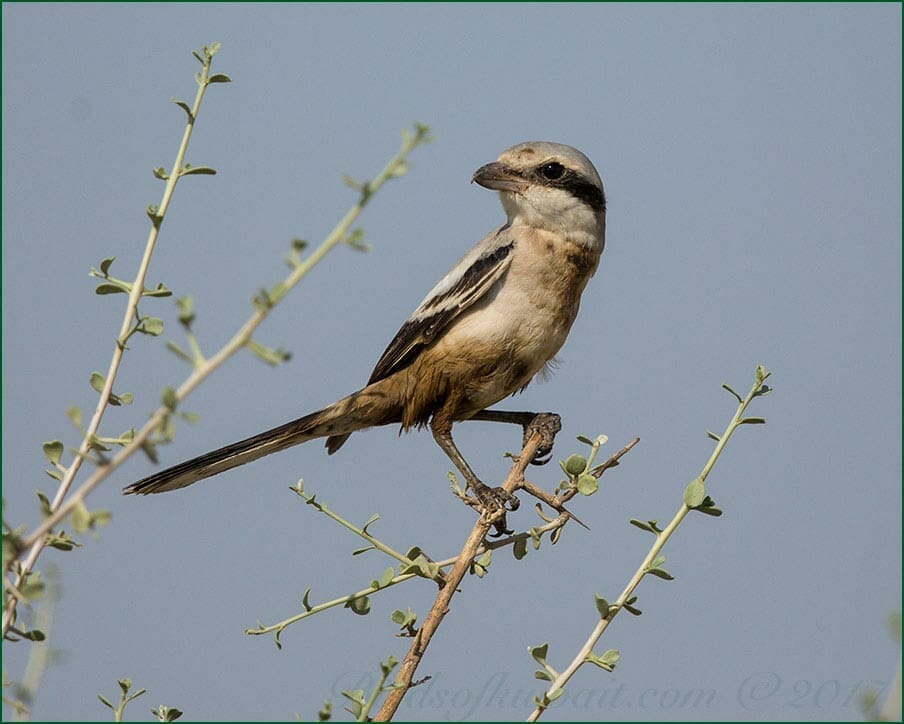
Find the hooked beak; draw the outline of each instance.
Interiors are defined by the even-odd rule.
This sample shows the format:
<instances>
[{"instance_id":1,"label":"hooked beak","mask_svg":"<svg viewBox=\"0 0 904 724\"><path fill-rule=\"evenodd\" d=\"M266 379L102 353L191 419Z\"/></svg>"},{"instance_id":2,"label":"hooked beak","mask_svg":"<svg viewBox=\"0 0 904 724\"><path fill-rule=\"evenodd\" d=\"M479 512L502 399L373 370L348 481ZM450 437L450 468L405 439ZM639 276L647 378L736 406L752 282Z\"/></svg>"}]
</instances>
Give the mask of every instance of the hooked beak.
<instances>
[{"instance_id":1,"label":"hooked beak","mask_svg":"<svg viewBox=\"0 0 904 724\"><path fill-rule=\"evenodd\" d=\"M496 161L482 166L473 174L472 181L487 189L519 193L523 190L525 183L522 176L500 162Z\"/></svg>"}]
</instances>

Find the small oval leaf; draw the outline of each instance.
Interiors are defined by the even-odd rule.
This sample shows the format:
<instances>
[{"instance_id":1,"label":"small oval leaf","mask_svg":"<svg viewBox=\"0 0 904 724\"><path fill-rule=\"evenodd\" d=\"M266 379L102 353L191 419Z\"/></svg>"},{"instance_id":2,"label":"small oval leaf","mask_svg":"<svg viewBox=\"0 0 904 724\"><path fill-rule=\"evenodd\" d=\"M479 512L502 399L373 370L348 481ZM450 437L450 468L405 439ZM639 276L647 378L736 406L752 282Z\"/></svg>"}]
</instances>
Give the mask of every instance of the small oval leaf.
<instances>
[{"instance_id":1,"label":"small oval leaf","mask_svg":"<svg viewBox=\"0 0 904 724\"><path fill-rule=\"evenodd\" d=\"M688 484L684 491L683 498L685 505L690 508L695 508L701 504L705 497L705 486L703 481L699 476Z\"/></svg>"}]
</instances>

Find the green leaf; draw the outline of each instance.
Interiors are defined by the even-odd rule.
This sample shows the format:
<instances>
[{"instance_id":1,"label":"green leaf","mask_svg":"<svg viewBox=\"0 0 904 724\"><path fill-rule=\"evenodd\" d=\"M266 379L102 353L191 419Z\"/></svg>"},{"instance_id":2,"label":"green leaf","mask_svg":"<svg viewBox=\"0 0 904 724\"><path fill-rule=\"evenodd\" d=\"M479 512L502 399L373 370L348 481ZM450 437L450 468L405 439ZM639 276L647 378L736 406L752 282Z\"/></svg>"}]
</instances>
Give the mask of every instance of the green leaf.
<instances>
[{"instance_id":1,"label":"green leaf","mask_svg":"<svg viewBox=\"0 0 904 724\"><path fill-rule=\"evenodd\" d=\"M203 166L194 167L188 164L186 164L183 168L180 174L181 176L194 175L216 175L217 172L213 167Z\"/></svg>"},{"instance_id":2,"label":"green leaf","mask_svg":"<svg viewBox=\"0 0 904 724\"><path fill-rule=\"evenodd\" d=\"M212 75L208 78L208 84L215 83L227 83L232 82L230 77L225 74L220 73Z\"/></svg>"},{"instance_id":3,"label":"green leaf","mask_svg":"<svg viewBox=\"0 0 904 724\"><path fill-rule=\"evenodd\" d=\"M171 410L175 410L178 404L178 399L175 388L171 386L166 386L161 393L161 400L163 405Z\"/></svg>"},{"instance_id":4,"label":"green leaf","mask_svg":"<svg viewBox=\"0 0 904 724\"><path fill-rule=\"evenodd\" d=\"M610 672L614 670L616 663L619 659L620 655L618 651L614 649L608 649L601 657L591 653L586 656L586 661L594 664L605 670Z\"/></svg>"},{"instance_id":5,"label":"green leaf","mask_svg":"<svg viewBox=\"0 0 904 724\"><path fill-rule=\"evenodd\" d=\"M410 168L406 161L401 160L395 164L395 165L392 169L389 178L399 178L405 175L410 169Z\"/></svg>"},{"instance_id":6,"label":"green leaf","mask_svg":"<svg viewBox=\"0 0 904 724\"><path fill-rule=\"evenodd\" d=\"M124 293L128 294L130 290L125 284L110 282L106 282L98 285L95 290L95 293L99 295L105 295L119 293Z\"/></svg>"},{"instance_id":7,"label":"green leaf","mask_svg":"<svg viewBox=\"0 0 904 724\"><path fill-rule=\"evenodd\" d=\"M150 336L157 336L162 333L164 326L163 320L155 317L145 317L137 329L137 331Z\"/></svg>"},{"instance_id":8,"label":"green leaf","mask_svg":"<svg viewBox=\"0 0 904 724\"><path fill-rule=\"evenodd\" d=\"M643 613L633 605L637 600L637 596L632 596L631 598L627 599L623 605L624 609L633 615L639 616Z\"/></svg>"},{"instance_id":9,"label":"green leaf","mask_svg":"<svg viewBox=\"0 0 904 724\"><path fill-rule=\"evenodd\" d=\"M534 678L541 680L550 681L550 682L554 679L546 672L541 670L534 670Z\"/></svg>"},{"instance_id":10,"label":"green leaf","mask_svg":"<svg viewBox=\"0 0 904 724\"><path fill-rule=\"evenodd\" d=\"M684 503L690 508L694 508L698 506L703 502L705 495L705 488L703 480L698 476L687 485L684 491L683 498Z\"/></svg>"},{"instance_id":11,"label":"green leaf","mask_svg":"<svg viewBox=\"0 0 904 724\"><path fill-rule=\"evenodd\" d=\"M89 380L91 386L95 391L99 393L103 391L105 380L104 376L96 371L91 373Z\"/></svg>"},{"instance_id":12,"label":"green leaf","mask_svg":"<svg viewBox=\"0 0 904 724\"><path fill-rule=\"evenodd\" d=\"M721 387L733 395L737 399L739 403L743 403L743 398L734 390L726 383L722 383Z\"/></svg>"},{"instance_id":13,"label":"green leaf","mask_svg":"<svg viewBox=\"0 0 904 724\"><path fill-rule=\"evenodd\" d=\"M80 408L77 406L72 406L67 409L66 413L69 418L73 423L77 429L81 430L82 426L82 418Z\"/></svg>"},{"instance_id":14,"label":"green leaf","mask_svg":"<svg viewBox=\"0 0 904 724\"><path fill-rule=\"evenodd\" d=\"M191 121L193 117L191 109L188 104L175 98L171 98L171 101L179 107L183 109L188 117L188 120Z\"/></svg>"},{"instance_id":15,"label":"green leaf","mask_svg":"<svg viewBox=\"0 0 904 724\"><path fill-rule=\"evenodd\" d=\"M631 518L628 523L642 530L650 532L657 536L661 531L657 524L659 520L652 520L644 522L637 519Z\"/></svg>"},{"instance_id":16,"label":"green leaf","mask_svg":"<svg viewBox=\"0 0 904 724\"><path fill-rule=\"evenodd\" d=\"M115 259L115 257L110 257L102 260L99 265L102 274L107 275L110 267Z\"/></svg>"},{"instance_id":17,"label":"green leaf","mask_svg":"<svg viewBox=\"0 0 904 724\"><path fill-rule=\"evenodd\" d=\"M175 299L178 313L177 319L182 326L189 328L195 318L193 297L186 295Z\"/></svg>"},{"instance_id":18,"label":"green leaf","mask_svg":"<svg viewBox=\"0 0 904 724\"><path fill-rule=\"evenodd\" d=\"M564 690L560 688L557 688L546 694L546 697L549 702L552 702L556 700L561 697L564 692Z\"/></svg>"},{"instance_id":19,"label":"green leaf","mask_svg":"<svg viewBox=\"0 0 904 724\"><path fill-rule=\"evenodd\" d=\"M97 696L100 701L106 706L110 708L111 710L116 708L103 696L104 695L98 694Z\"/></svg>"},{"instance_id":20,"label":"green leaf","mask_svg":"<svg viewBox=\"0 0 904 724\"><path fill-rule=\"evenodd\" d=\"M302 605L306 612L312 610L312 606L309 603L309 597L311 590L309 586L303 594Z\"/></svg>"},{"instance_id":21,"label":"green leaf","mask_svg":"<svg viewBox=\"0 0 904 724\"><path fill-rule=\"evenodd\" d=\"M172 291L167 288L164 284L158 283L157 287L153 290L145 289L142 292L142 296L153 297L167 297L172 296Z\"/></svg>"},{"instance_id":22,"label":"green leaf","mask_svg":"<svg viewBox=\"0 0 904 724\"><path fill-rule=\"evenodd\" d=\"M577 488L580 493L586 496L594 494L599 488L598 479L594 476L587 473L583 473L578 477Z\"/></svg>"},{"instance_id":23,"label":"green leaf","mask_svg":"<svg viewBox=\"0 0 904 724\"><path fill-rule=\"evenodd\" d=\"M673 576L663 569L656 567L652 567L647 569L646 573L653 575L660 578L664 580L674 580Z\"/></svg>"},{"instance_id":24,"label":"green leaf","mask_svg":"<svg viewBox=\"0 0 904 724\"><path fill-rule=\"evenodd\" d=\"M595 604L600 615L603 620L609 618L610 612L610 605L606 599L594 593Z\"/></svg>"},{"instance_id":25,"label":"green leaf","mask_svg":"<svg viewBox=\"0 0 904 724\"><path fill-rule=\"evenodd\" d=\"M535 506L535 512L541 519L547 523L551 523L555 519L546 515L543 511L541 504L538 502Z\"/></svg>"},{"instance_id":26,"label":"green leaf","mask_svg":"<svg viewBox=\"0 0 904 724\"><path fill-rule=\"evenodd\" d=\"M132 679L125 677L117 682L121 689L123 696L127 696L128 692L132 685Z\"/></svg>"},{"instance_id":27,"label":"green leaf","mask_svg":"<svg viewBox=\"0 0 904 724\"><path fill-rule=\"evenodd\" d=\"M157 179L164 180L169 180L169 175L164 167L157 167L151 170L153 174Z\"/></svg>"},{"instance_id":28,"label":"green leaf","mask_svg":"<svg viewBox=\"0 0 904 724\"><path fill-rule=\"evenodd\" d=\"M157 464L159 463L159 458L157 454L156 446L153 442L146 440L141 444L141 448L144 453L152 463Z\"/></svg>"},{"instance_id":29,"label":"green leaf","mask_svg":"<svg viewBox=\"0 0 904 724\"><path fill-rule=\"evenodd\" d=\"M34 572L23 585L19 585L19 591L25 604L39 599L45 594L45 584L39 580L40 572Z\"/></svg>"},{"instance_id":30,"label":"green leaf","mask_svg":"<svg viewBox=\"0 0 904 724\"><path fill-rule=\"evenodd\" d=\"M43 443L42 447L45 457L54 465L58 464L64 449L63 443L58 440L51 440Z\"/></svg>"},{"instance_id":31,"label":"green leaf","mask_svg":"<svg viewBox=\"0 0 904 724\"><path fill-rule=\"evenodd\" d=\"M380 577L378 581L378 588L382 588L386 586L391 582L395 575L395 571L393 567L387 567L383 572Z\"/></svg>"},{"instance_id":32,"label":"green leaf","mask_svg":"<svg viewBox=\"0 0 904 724\"><path fill-rule=\"evenodd\" d=\"M95 528L108 524L112 518L112 513L108 510L95 510L91 515L90 527Z\"/></svg>"},{"instance_id":33,"label":"green leaf","mask_svg":"<svg viewBox=\"0 0 904 724\"><path fill-rule=\"evenodd\" d=\"M81 547L81 545L74 541L69 535L64 532L49 534L48 536L46 544L50 547L63 551L71 551L75 547Z\"/></svg>"},{"instance_id":34,"label":"green leaf","mask_svg":"<svg viewBox=\"0 0 904 724\"><path fill-rule=\"evenodd\" d=\"M720 517L723 513L723 511L715 507L698 507L698 508L693 509L697 511L713 517Z\"/></svg>"},{"instance_id":35,"label":"green leaf","mask_svg":"<svg viewBox=\"0 0 904 724\"><path fill-rule=\"evenodd\" d=\"M747 417L739 420L738 424L765 424L766 422L765 418L759 417Z\"/></svg>"},{"instance_id":36,"label":"green leaf","mask_svg":"<svg viewBox=\"0 0 904 724\"><path fill-rule=\"evenodd\" d=\"M380 661L380 666L381 672L384 676L388 676L395 667L399 662L394 656L390 655L385 662Z\"/></svg>"},{"instance_id":37,"label":"green leaf","mask_svg":"<svg viewBox=\"0 0 904 724\"><path fill-rule=\"evenodd\" d=\"M584 456L576 454L571 454L562 465L562 467L565 473L571 476L576 476L585 471L587 466L587 461Z\"/></svg>"},{"instance_id":38,"label":"green leaf","mask_svg":"<svg viewBox=\"0 0 904 724\"><path fill-rule=\"evenodd\" d=\"M528 647L528 650L533 659L539 664L545 668L547 667L546 658L548 651L548 643L545 643L538 646L532 647Z\"/></svg>"},{"instance_id":39,"label":"green leaf","mask_svg":"<svg viewBox=\"0 0 904 724\"><path fill-rule=\"evenodd\" d=\"M718 517L722 515L722 511L716 507L712 498L707 495L699 506L695 507L694 510L714 517Z\"/></svg>"},{"instance_id":40,"label":"green leaf","mask_svg":"<svg viewBox=\"0 0 904 724\"><path fill-rule=\"evenodd\" d=\"M70 518L73 530L77 533L83 533L87 531L91 517L89 512L83 501L78 501L70 514Z\"/></svg>"},{"instance_id":41,"label":"green leaf","mask_svg":"<svg viewBox=\"0 0 904 724\"><path fill-rule=\"evenodd\" d=\"M167 722L171 722L177 720L182 716L183 712L177 709L177 708L161 705L157 711L156 715L160 721ZM156 710L152 709L152 713Z\"/></svg>"},{"instance_id":42,"label":"green leaf","mask_svg":"<svg viewBox=\"0 0 904 724\"><path fill-rule=\"evenodd\" d=\"M362 229L356 228L351 231L343 240L345 244L358 251L367 252L371 251L371 247L363 241L364 233Z\"/></svg>"},{"instance_id":43,"label":"green leaf","mask_svg":"<svg viewBox=\"0 0 904 724\"><path fill-rule=\"evenodd\" d=\"M332 715L332 704L328 701L324 701L322 708L318 712L318 721L322 721L321 722L330 720Z\"/></svg>"},{"instance_id":44,"label":"green leaf","mask_svg":"<svg viewBox=\"0 0 904 724\"><path fill-rule=\"evenodd\" d=\"M51 509L51 505L49 500L47 496L42 491L38 490L36 494L39 499L39 504L42 518L46 518L48 516L52 513Z\"/></svg>"},{"instance_id":45,"label":"green leaf","mask_svg":"<svg viewBox=\"0 0 904 724\"><path fill-rule=\"evenodd\" d=\"M367 615L370 611L370 599L366 596L361 596L350 600L346 602L345 607L350 609L354 613L358 615Z\"/></svg>"},{"instance_id":46,"label":"green leaf","mask_svg":"<svg viewBox=\"0 0 904 724\"><path fill-rule=\"evenodd\" d=\"M416 620L416 615L409 607L406 611L394 610L391 615L391 620L402 628L409 628Z\"/></svg>"},{"instance_id":47,"label":"green leaf","mask_svg":"<svg viewBox=\"0 0 904 724\"><path fill-rule=\"evenodd\" d=\"M106 446L103 442L99 437L95 435L88 436L87 442L89 449L104 452L110 451L110 448Z\"/></svg>"},{"instance_id":48,"label":"green leaf","mask_svg":"<svg viewBox=\"0 0 904 724\"><path fill-rule=\"evenodd\" d=\"M514 542L513 547L513 553L516 560L521 560L526 556L528 551L526 538L519 538Z\"/></svg>"},{"instance_id":49,"label":"green leaf","mask_svg":"<svg viewBox=\"0 0 904 724\"><path fill-rule=\"evenodd\" d=\"M712 432L706 429L706 433L707 437L713 440L718 443L721 439L719 436Z\"/></svg>"}]
</instances>

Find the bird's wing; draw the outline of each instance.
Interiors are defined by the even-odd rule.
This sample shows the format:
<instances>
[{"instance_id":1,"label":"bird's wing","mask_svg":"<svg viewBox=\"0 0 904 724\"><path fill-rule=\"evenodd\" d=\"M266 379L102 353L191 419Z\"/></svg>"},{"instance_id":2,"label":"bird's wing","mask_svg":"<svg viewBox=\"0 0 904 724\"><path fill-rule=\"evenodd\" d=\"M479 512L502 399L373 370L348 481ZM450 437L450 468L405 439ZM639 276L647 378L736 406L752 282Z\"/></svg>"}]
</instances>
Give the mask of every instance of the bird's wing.
<instances>
[{"instance_id":1,"label":"bird's wing","mask_svg":"<svg viewBox=\"0 0 904 724\"><path fill-rule=\"evenodd\" d=\"M507 227L503 226L483 239L444 276L401 327L377 363L368 382L370 384L385 378L407 365L418 351L429 344L455 319L484 295L487 291L505 272L511 262L511 253L515 242L505 233Z\"/></svg>"}]
</instances>

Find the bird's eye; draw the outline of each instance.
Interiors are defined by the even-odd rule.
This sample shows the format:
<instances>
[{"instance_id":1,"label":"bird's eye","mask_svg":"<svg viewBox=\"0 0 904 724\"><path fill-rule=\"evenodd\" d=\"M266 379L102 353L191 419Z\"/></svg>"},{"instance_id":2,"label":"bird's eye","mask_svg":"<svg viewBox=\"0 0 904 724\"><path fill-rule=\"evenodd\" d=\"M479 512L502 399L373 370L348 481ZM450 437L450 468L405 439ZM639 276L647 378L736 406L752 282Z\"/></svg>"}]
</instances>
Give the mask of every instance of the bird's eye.
<instances>
[{"instance_id":1,"label":"bird's eye","mask_svg":"<svg viewBox=\"0 0 904 724\"><path fill-rule=\"evenodd\" d=\"M555 162L551 162L543 165L540 169L540 173L548 180L559 180L563 175L566 169L559 163Z\"/></svg>"}]
</instances>

